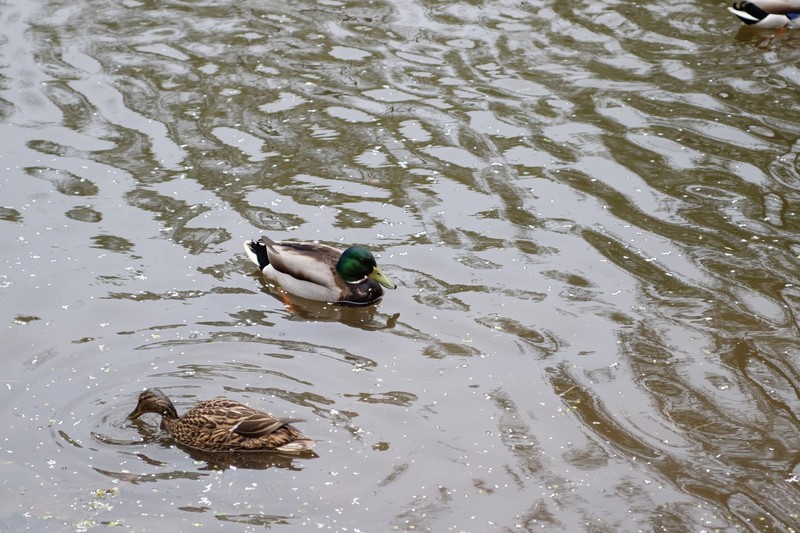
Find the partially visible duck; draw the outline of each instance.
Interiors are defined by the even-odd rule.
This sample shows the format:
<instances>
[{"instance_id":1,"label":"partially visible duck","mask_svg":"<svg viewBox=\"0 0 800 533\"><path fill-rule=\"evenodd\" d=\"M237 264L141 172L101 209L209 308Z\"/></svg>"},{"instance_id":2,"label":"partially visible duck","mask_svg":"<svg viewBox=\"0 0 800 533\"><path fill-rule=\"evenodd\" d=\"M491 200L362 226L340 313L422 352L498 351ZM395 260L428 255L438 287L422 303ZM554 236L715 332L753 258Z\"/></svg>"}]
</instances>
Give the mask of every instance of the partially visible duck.
<instances>
[{"instance_id":1,"label":"partially visible duck","mask_svg":"<svg viewBox=\"0 0 800 533\"><path fill-rule=\"evenodd\" d=\"M175 441L185 446L205 451L217 452L273 450L287 452L299 452L310 450L315 442L302 434L289 423L303 421L299 419L277 419L266 413L256 410L236 401L220 397L201 402L180 417L174 405L162 391L154 387L144 391L140 394L136 408L127 418L133 420L146 413L154 413L162 416L160 427L168 432Z\"/></svg>"},{"instance_id":2,"label":"partially visible duck","mask_svg":"<svg viewBox=\"0 0 800 533\"><path fill-rule=\"evenodd\" d=\"M793 28L800 27L800 0L752 0L736 2L728 9L743 22L748 25L763 28Z\"/></svg>"},{"instance_id":3,"label":"partially visible duck","mask_svg":"<svg viewBox=\"0 0 800 533\"><path fill-rule=\"evenodd\" d=\"M372 253L364 246L352 246L343 251L321 243L284 241L276 242L265 236L257 240L249 240L244 243L244 249L248 256L259 268L266 277L280 285L287 292L307 299L337 303L361 305L370 304L383 296L382 286L391 289L395 288L394 283L380 270Z\"/></svg>"}]
</instances>

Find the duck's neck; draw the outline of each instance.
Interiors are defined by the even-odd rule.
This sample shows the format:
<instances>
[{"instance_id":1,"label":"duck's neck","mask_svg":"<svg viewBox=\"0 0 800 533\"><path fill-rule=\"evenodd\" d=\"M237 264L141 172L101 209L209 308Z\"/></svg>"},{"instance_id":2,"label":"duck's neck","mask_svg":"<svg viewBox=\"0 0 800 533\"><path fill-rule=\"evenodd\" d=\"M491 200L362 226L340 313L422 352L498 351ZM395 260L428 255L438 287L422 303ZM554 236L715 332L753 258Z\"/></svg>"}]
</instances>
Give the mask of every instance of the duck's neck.
<instances>
[{"instance_id":1,"label":"duck's neck","mask_svg":"<svg viewBox=\"0 0 800 533\"><path fill-rule=\"evenodd\" d=\"M166 402L160 404L159 406L162 417L160 425L161 429L171 433L172 426L178 421L179 417L173 404L167 398Z\"/></svg>"},{"instance_id":2,"label":"duck's neck","mask_svg":"<svg viewBox=\"0 0 800 533\"><path fill-rule=\"evenodd\" d=\"M177 411L174 405L169 399L165 398L158 403L158 413L162 415L162 427L166 421L173 421L179 418Z\"/></svg>"}]
</instances>

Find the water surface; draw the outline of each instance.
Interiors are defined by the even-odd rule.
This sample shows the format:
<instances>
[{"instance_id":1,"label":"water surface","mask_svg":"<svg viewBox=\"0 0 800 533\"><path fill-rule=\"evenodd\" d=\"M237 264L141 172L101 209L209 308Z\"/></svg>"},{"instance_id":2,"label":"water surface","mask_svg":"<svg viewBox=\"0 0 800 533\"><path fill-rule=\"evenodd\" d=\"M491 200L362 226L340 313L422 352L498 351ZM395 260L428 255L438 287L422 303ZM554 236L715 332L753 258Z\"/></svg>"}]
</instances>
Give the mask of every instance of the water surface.
<instances>
[{"instance_id":1,"label":"water surface","mask_svg":"<svg viewBox=\"0 0 800 533\"><path fill-rule=\"evenodd\" d=\"M800 463L798 332L800 225L797 100L800 32L767 33L743 29L719 2L637 4L608 2L278 2L6 0L2 9L0 110L2 182L0 272L5 368L2 407L0 530L79 531L118 525L132 530L333 531L786 531L798 524ZM368 245L400 288L366 309L284 301L245 258L241 242L258 236ZM272 413L306 419L300 428L319 442L314 455L211 456L178 448L149 416L134 424L125 419L144 387L161 387L183 411L199 400L224 395Z\"/></svg>"}]
</instances>

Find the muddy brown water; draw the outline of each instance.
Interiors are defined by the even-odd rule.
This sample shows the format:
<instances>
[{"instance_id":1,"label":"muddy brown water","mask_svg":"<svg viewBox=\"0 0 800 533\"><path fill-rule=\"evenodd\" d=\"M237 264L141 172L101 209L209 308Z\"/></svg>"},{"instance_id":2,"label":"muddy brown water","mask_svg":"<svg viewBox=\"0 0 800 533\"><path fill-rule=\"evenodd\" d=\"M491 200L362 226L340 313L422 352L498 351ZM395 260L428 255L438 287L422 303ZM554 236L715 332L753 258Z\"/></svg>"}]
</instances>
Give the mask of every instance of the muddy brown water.
<instances>
[{"instance_id":1,"label":"muddy brown water","mask_svg":"<svg viewBox=\"0 0 800 533\"><path fill-rule=\"evenodd\" d=\"M800 32L747 31L724 8L726 3L339 1L7 0L0 5L0 168L0 292L3 346L0 531L85 531L117 526L133 531L655 531L788 531L800 524L800 369L797 312L800 305L800 176L798 172ZM264 233L275 238L367 244L399 287L374 307L348 308L305 302L286 304L245 259L241 242ZM176 447L151 415L133 423L125 419L145 387L161 387L183 411L199 400L224 395L278 415L303 418L302 431L320 442L312 455L208 455Z\"/></svg>"}]
</instances>

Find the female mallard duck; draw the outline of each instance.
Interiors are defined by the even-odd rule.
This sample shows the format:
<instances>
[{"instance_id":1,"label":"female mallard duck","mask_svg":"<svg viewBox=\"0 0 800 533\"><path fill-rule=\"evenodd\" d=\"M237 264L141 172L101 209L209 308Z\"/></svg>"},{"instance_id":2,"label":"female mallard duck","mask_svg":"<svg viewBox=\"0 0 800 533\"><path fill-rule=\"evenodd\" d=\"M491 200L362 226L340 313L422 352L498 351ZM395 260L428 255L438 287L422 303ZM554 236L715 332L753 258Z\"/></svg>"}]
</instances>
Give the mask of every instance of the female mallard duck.
<instances>
[{"instance_id":1,"label":"female mallard duck","mask_svg":"<svg viewBox=\"0 0 800 533\"><path fill-rule=\"evenodd\" d=\"M748 25L764 28L800 27L800 0L753 0L736 2L728 9L743 22Z\"/></svg>"},{"instance_id":2,"label":"female mallard duck","mask_svg":"<svg viewBox=\"0 0 800 533\"><path fill-rule=\"evenodd\" d=\"M128 419L135 419L146 413L154 413L162 415L161 428L167 431L179 444L200 450L213 452L274 450L288 452L298 452L310 450L315 443L289 424L293 422L303 421L298 419L279 419L235 401L220 397L201 402L182 416L178 416L175 406L163 392L156 388L151 388L141 393L135 410L129 415Z\"/></svg>"},{"instance_id":3,"label":"female mallard duck","mask_svg":"<svg viewBox=\"0 0 800 533\"><path fill-rule=\"evenodd\" d=\"M378 267L375 259L368 249L362 246L353 246L343 251L323 244L308 242L275 242L263 235L259 240L249 240L244 243L244 248L247 254L267 278L277 283L288 292L311 300L362 305L371 303L379 299L383 294L382 286L394 290L395 285Z\"/></svg>"}]
</instances>

